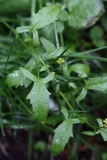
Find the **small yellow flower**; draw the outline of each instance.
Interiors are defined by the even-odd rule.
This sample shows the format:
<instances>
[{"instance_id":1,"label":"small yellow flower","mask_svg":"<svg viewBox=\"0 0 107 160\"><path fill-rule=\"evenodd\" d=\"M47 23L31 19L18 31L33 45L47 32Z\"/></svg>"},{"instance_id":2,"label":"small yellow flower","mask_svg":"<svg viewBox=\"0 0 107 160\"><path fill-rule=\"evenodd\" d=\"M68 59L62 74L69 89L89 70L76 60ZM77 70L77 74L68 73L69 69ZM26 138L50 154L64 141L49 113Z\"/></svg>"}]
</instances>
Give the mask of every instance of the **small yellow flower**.
<instances>
[{"instance_id":1,"label":"small yellow flower","mask_svg":"<svg viewBox=\"0 0 107 160\"><path fill-rule=\"evenodd\" d=\"M107 127L107 118L104 119L106 120L103 120L104 125L103 125L106 129Z\"/></svg>"},{"instance_id":2,"label":"small yellow flower","mask_svg":"<svg viewBox=\"0 0 107 160\"><path fill-rule=\"evenodd\" d=\"M59 58L56 62L59 64L62 64L66 61L62 58Z\"/></svg>"}]
</instances>

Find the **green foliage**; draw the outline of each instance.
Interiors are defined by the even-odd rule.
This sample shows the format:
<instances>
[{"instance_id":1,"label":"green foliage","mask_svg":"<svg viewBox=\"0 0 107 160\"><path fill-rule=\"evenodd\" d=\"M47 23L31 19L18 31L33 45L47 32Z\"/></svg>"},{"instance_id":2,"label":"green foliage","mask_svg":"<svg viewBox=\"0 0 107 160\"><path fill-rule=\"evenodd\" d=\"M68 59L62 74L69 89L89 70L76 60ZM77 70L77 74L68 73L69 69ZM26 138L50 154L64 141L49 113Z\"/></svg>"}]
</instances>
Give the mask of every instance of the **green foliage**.
<instances>
[{"instance_id":1,"label":"green foliage","mask_svg":"<svg viewBox=\"0 0 107 160\"><path fill-rule=\"evenodd\" d=\"M80 64L75 64L70 66L70 71L73 71L79 74L80 77L87 77L87 76L90 72L90 67L89 66L85 64L82 64L78 63Z\"/></svg>"},{"instance_id":2,"label":"green foliage","mask_svg":"<svg viewBox=\"0 0 107 160\"><path fill-rule=\"evenodd\" d=\"M30 0L24 1L26 0L20 0L16 2L17 1L11 0L9 1L5 0L1 0L0 3L0 14L5 14L19 12L19 13L22 12L29 10L29 9L31 6L31 1Z\"/></svg>"},{"instance_id":3,"label":"green foliage","mask_svg":"<svg viewBox=\"0 0 107 160\"><path fill-rule=\"evenodd\" d=\"M97 118L97 123L98 121L100 128L96 130L98 131L96 131L92 132L94 131L85 131L81 133L88 135L89 136L93 136L97 134L101 134L101 136L102 136L104 141L107 141L107 128L104 128L103 125L102 119Z\"/></svg>"},{"instance_id":4,"label":"green foliage","mask_svg":"<svg viewBox=\"0 0 107 160\"><path fill-rule=\"evenodd\" d=\"M46 144L42 141L38 141L40 142L35 143L34 148L37 152L38 151L44 152L46 149Z\"/></svg>"},{"instance_id":5,"label":"green foliage","mask_svg":"<svg viewBox=\"0 0 107 160\"><path fill-rule=\"evenodd\" d=\"M100 26L96 25L98 26L93 27L90 31L90 36L92 40L94 45L98 47L106 46L104 45L106 44L105 40L101 39L103 38L103 33L104 35L103 30Z\"/></svg>"},{"instance_id":6,"label":"green foliage","mask_svg":"<svg viewBox=\"0 0 107 160\"><path fill-rule=\"evenodd\" d=\"M87 93L87 90L84 88L83 88L80 94L76 99L78 101L80 101L84 99Z\"/></svg>"},{"instance_id":7,"label":"green foliage","mask_svg":"<svg viewBox=\"0 0 107 160\"><path fill-rule=\"evenodd\" d=\"M67 11L65 10L61 10L61 11L58 17L59 19L59 20L63 21L67 21L69 17L69 15Z\"/></svg>"},{"instance_id":8,"label":"green foliage","mask_svg":"<svg viewBox=\"0 0 107 160\"><path fill-rule=\"evenodd\" d=\"M40 10L37 14L33 13L33 17L32 24L31 26L21 27L17 27L16 31L19 33L31 31L31 32L35 32L34 31L44 27L49 24L54 22L57 18L57 16L58 16L60 12L60 8L58 6L54 5L50 5L50 6L45 7Z\"/></svg>"},{"instance_id":9,"label":"green foliage","mask_svg":"<svg viewBox=\"0 0 107 160\"><path fill-rule=\"evenodd\" d=\"M72 120L68 118L58 126L59 127L54 130L55 134L52 142L52 154L55 155L59 154L64 148L70 137L73 137L72 128L73 127L72 124Z\"/></svg>"},{"instance_id":10,"label":"green foliage","mask_svg":"<svg viewBox=\"0 0 107 160\"><path fill-rule=\"evenodd\" d=\"M62 107L61 113L62 112L66 120L68 117L68 113L65 107Z\"/></svg>"},{"instance_id":11,"label":"green foliage","mask_svg":"<svg viewBox=\"0 0 107 160\"><path fill-rule=\"evenodd\" d=\"M82 132L82 133L89 136L94 136L100 132L96 131L98 132L94 131L86 131Z\"/></svg>"},{"instance_id":12,"label":"green foliage","mask_svg":"<svg viewBox=\"0 0 107 160\"><path fill-rule=\"evenodd\" d=\"M107 76L105 75L101 77L88 78L90 79L86 80L85 79L86 87L84 88L88 89L97 90L101 91L105 93L107 92Z\"/></svg>"},{"instance_id":13,"label":"green foliage","mask_svg":"<svg viewBox=\"0 0 107 160\"><path fill-rule=\"evenodd\" d=\"M7 76L7 78L5 82L7 83L5 84L8 84L11 88L13 86L18 87L19 85L23 86L24 84L25 87L29 87L27 86L32 82L28 79L25 78L27 77L24 77L23 73L19 70L17 70Z\"/></svg>"},{"instance_id":14,"label":"green foliage","mask_svg":"<svg viewBox=\"0 0 107 160\"><path fill-rule=\"evenodd\" d=\"M90 37L93 39L98 39L102 38L103 34L103 31L101 27L100 26L96 26L92 28L90 32Z\"/></svg>"},{"instance_id":15,"label":"green foliage","mask_svg":"<svg viewBox=\"0 0 107 160\"><path fill-rule=\"evenodd\" d=\"M97 121L100 127L100 129L98 131L101 135L102 136L104 141L107 141L107 128L104 128L103 125L102 119L97 118Z\"/></svg>"},{"instance_id":16,"label":"green foliage","mask_svg":"<svg viewBox=\"0 0 107 160\"><path fill-rule=\"evenodd\" d=\"M57 48L52 51L47 52L46 59L47 60L51 59L55 59L61 55L64 51L65 50L61 47L62 48Z\"/></svg>"},{"instance_id":17,"label":"green foliage","mask_svg":"<svg viewBox=\"0 0 107 160\"><path fill-rule=\"evenodd\" d=\"M72 119L66 117L68 116L67 113L63 113L65 117L65 120L54 130L55 134L52 142L52 154L55 155L59 154L64 148L68 141L70 137L73 137L73 124L80 123L82 122L78 119L80 118L74 119L76 118ZM62 108L62 112L64 112L65 108Z\"/></svg>"},{"instance_id":18,"label":"green foliage","mask_svg":"<svg viewBox=\"0 0 107 160\"><path fill-rule=\"evenodd\" d=\"M50 41L43 37L42 36L41 41L42 43L47 52L49 51L53 51L55 48L54 44L50 42Z\"/></svg>"},{"instance_id":19,"label":"green foliage","mask_svg":"<svg viewBox=\"0 0 107 160\"><path fill-rule=\"evenodd\" d=\"M29 94L28 93L27 99L30 99L30 101L33 107L34 116L40 121L44 121L46 119L49 108L49 97L50 93L47 91L46 86L40 78L36 78L35 82L34 83L33 87Z\"/></svg>"},{"instance_id":20,"label":"green foliage","mask_svg":"<svg viewBox=\"0 0 107 160\"><path fill-rule=\"evenodd\" d=\"M102 156L102 160L106 160L107 158L107 153L103 153Z\"/></svg>"},{"instance_id":21,"label":"green foliage","mask_svg":"<svg viewBox=\"0 0 107 160\"><path fill-rule=\"evenodd\" d=\"M103 110L103 108L107 102L106 98L107 88L107 78L106 69L107 71L106 62L107 62L106 55L100 53L103 49L107 48L107 46L103 47L106 43L106 35L104 38L104 33L107 29L104 24L105 18L103 20L101 24L91 27L87 35L87 30L73 30L76 29L86 28L93 25L100 18L104 11L104 3L100 0L83 0L83 3L79 0L63 0L65 1L54 4L40 1L37 4L37 9L36 14L33 5L34 1L32 1L32 10L30 18L20 18L14 22L15 26L21 26L14 29L7 23L5 18L0 20L10 31L10 36L12 32L15 37L12 43L13 37L4 37L0 35L0 40L4 41L0 44L1 53L0 66L0 76L2 77L0 81L2 85L0 92L1 96L0 110L0 114L3 115L0 120L2 132L3 132L3 126L8 125L13 128L17 125L17 129L20 125L24 128L36 128L40 130L50 131L54 131L54 137L53 137L51 150L53 155L57 155L62 151L73 135L74 132L76 137L80 137L81 132L88 136L93 136L100 134L105 142L107 139L107 128L100 116L99 112L93 114L94 111L97 111L97 106ZM42 152L46 150L46 146L42 141L35 144L34 148ZM58 106L54 111L50 109L50 98L55 99ZM2 110L2 103L4 103L4 98L5 96L7 106L9 106L9 113ZM92 129L90 131L83 131L84 124ZM4 27L0 27L2 29L1 33L5 35ZM99 47L103 48L90 49L94 46ZM14 90L13 91L12 87L20 87ZM104 109L104 118L107 116ZM13 116L8 118L8 114ZM10 17L7 21L11 21ZM18 116L13 115L18 113ZM75 124L79 125L76 128ZM11 49L9 46L12 44ZM98 54L95 53L99 50ZM44 3L46 7L43 7Z\"/></svg>"},{"instance_id":22,"label":"green foliage","mask_svg":"<svg viewBox=\"0 0 107 160\"><path fill-rule=\"evenodd\" d=\"M49 24L54 22L57 18L60 12L60 7L56 5L49 5L49 6L42 8L37 14L33 14L33 20L32 27L33 31L44 27Z\"/></svg>"},{"instance_id":23,"label":"green foliage","mask_svg":"<svg viewBox=\"0 0 107 160\"><path fill-rule=\"evenodd\" d=\"M86 28L92 25L97 21L104 11L104 7L102 1L100 0L91 0L93 1L83 0L82 3L78 0L72 0L74 1L68 0L66 2L66 3L70 13L69 21L69 25L73 27L78 29L82 28ZM79 17L78 15L79 13Z\"/></svg>"}]
</instances>

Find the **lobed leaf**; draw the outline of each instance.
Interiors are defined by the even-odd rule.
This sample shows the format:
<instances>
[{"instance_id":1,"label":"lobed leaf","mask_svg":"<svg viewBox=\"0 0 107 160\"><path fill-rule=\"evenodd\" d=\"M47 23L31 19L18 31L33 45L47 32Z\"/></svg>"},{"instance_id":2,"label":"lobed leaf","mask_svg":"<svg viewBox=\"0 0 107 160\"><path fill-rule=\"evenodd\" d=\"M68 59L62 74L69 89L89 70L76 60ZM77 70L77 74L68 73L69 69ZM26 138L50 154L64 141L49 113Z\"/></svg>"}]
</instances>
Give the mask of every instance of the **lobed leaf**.
<instances>
[{"instance_id":1,"label":"lobed leaf","mask_svg":"<svg viewBox=\"0 0 107 160\"><path fill-rule=\"evenodd\" d=\"M101 128L100 131L101 136L102 136L104 141L107 141L107 128Z\"/></svg>"},{"instance_id":2,"label":"lobed leaf","mask_svg":"<svg viewBox=\"0 0 107 160\"><path fill-rule=\"evenodd\" d=\"M55 155L59 154L64 148L68 141L70 137L73 137L73 132L72 134L73 130L73 127L72 120L68 118L63 122L54 130L55 134L52 142L52 149L51 147L52 151L52 154Z\"/></svg>"},{"instance_id":3,"label":"lobed leaf","mask_svg":"<svg viewBox=\"0 0 107 160\"><path fill-rule=\"evenodd\" d=\"M47 115L49 108L49 96L50 94L47 89L45 84L44 83L42 79L38 78L37 77L34 83L33 87L27 97L27 99L30 99L30 103L32 104L33 108L33 112L36 119L41 122L44 121L45 121L46 117L47 119Z\"/></svg>"},{"instance_id":4,"label":"lobed leaf","mask_svg":"<svg viewBox=\"0 0 107 160\"><path fill-rule=\"evenodd\" d=\"M105 75L106 76L98 77L90 78L87 80L85 80L86 86L85 88L88 89L94 90L98 90L103 92L106 93L107 91L107 76Z\"/></svg>"},{"instance_id":5,"label":"lobed leaf","mask_svg":"<svg viewBox=\"0 0 107 160\"><path fill-rule=\"evenodd\" d=\"M20 69L24 76L31 80L31 81L35 81L36 77L37 76L35 76L30 72L24 68L22 66Z\"/></svg>"},{"instance_id":6,"label":"lobed leaf","mask_svg":"<svg viewBox=\"0 0 107 160\"><path fill-rule=\"evenodd\" d=\"M107 128L104 128L103 125L102 119L98 118L97 117L97 121L100 127L100 129L98 130L101 135L102 136L104 141L107 141Z\"/></svg>"},{"instance_id":7,"label":"lobed leaf","mask_svg":"<svg viewBox=\"0 0 107 160\"><path fill-rule=\"evenodd\" d=\"M23 86L28 87L31 82L31 80L25 77L21 71L19 70L14 70L16 71L12 71L14 72L10 74L9 73L6 79L5 83L11 87L13 86L18 87L20 84L21 86L25 85Z\"/></svg>"},{"instance_id":8,"label":"lobed leaf","mask_svg":"<svg viewBox=\"0 0 107 160\"><path fill-rule=\"evenodd\" d=\"M14 73L8 74L7 78L5 82L7 84L11 87L13 86L18 87L19 85L23 86L24 85L26 87L28 87L31 82L35 80L34 79L35 77L30 73L36 65L36 63L34 59L32 57L25 66L25 68L20 68L20 70L16 70L12 72ZM31 77L33 78L30 78Z\"/></svg>"},{"instance_id":9,"label":"lobed leaf","mask_svg":"<svg viewBox=\"0 0 107 160\"><path fill-rule=\"evenodd\" d=\"M57 20L57 18L60 12L60 7L56 5L49 5L49 6L42 8L37 14L33 14L33 22L32 27L33 25L33 30L36 30L44 27L49 24L55 22L53 21Z\"/></svg>"},{"instance_id":10,"label":"lobed leaf","mask_svg":"<svg viewBox=\"0 0 107 160\"><path fill-rule=\"evenodd\" d=\"M56 72L53 72L49 73L49 75L47 77L43 78L43 82L46 83L54 79L55 73Z\"/></svg>"}]
</instances>

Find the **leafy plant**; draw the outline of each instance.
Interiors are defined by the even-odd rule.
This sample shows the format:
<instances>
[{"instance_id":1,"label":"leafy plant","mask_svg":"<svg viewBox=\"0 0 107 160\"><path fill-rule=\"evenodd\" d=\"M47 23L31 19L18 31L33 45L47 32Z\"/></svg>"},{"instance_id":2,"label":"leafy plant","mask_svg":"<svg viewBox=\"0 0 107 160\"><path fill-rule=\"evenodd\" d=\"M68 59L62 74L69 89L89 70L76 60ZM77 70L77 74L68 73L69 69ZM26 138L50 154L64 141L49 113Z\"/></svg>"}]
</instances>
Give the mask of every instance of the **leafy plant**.
<instances>
[{"instance_id":1,"label":"leafy plant","mask_svg":"<svg viewBox=\"0 0 107 160\"><path fill-rule=\"evenodd\" d=\"M27 88L27 92L26 99L29 99L32 106L32 111L18 98L24 108L30 115L34 121L42 123L44 125L52 125L56 127L54 137L53 137L51 150L53 155L58 155L64 148L68 142L70 137L74 137L73 131L75 124L84 124L90 127L94 131L82 131L83 134L92 136L100 133L104 140L107 141L107 129L103 124L102 119L93 117L93 122L91 122L88 113L92 109L88 109L84 107L83 103L90 94L95 92L95 95L100 94L107 94L107 75L105 70L103 69L103 73L98 74L91 72L92 65L86 60L96 60L97 66L100 66L98 60L101 61L107 62L106 58L103 58L99 56L92 55L91 53L95 52L97 49L87 51L83 52L73 52L71 44L69 45L64 45L63 32L66 26L65 24L66 20L68 22L68 26L77 29L86 28L93 25L100 17L104 11L104 6L102 1L98 0L94 0L92 1L86 0L81 3L80 0L66 0L62 3L54 4L49 3L46 7L41 8L36 14L32 12L31 23L28 24L30 25L18 27L14 29L6 22L2 18L1 21L14 35L16 40L21 43L21 47L23 46L24 50L27 55L27 63L22 65L20 63L19 69L14 69L15 65L11 70L14 70L7 75L7 77L3 86L7 85L10 87L17 87L23 86ZM91 29L90 35L94 42L94 40L102 38L103 33L100 27L96 26ZM56 99L59 109L57 114L50 112L49 107L50 96ZM5 70L9 62L12 58L17 60L18 56L9 58L7 60L2 57L1 62L6 61ZM15 95L16 89L11 93ZM43 35L47 35L49 34L48 38ZM95 33L99 31L99 34ZM99 47L101 45L95 45ZM103 48L99 48L99 50ZM11 88L8 90L12 90Z\"/></svg>"}]
</instances>

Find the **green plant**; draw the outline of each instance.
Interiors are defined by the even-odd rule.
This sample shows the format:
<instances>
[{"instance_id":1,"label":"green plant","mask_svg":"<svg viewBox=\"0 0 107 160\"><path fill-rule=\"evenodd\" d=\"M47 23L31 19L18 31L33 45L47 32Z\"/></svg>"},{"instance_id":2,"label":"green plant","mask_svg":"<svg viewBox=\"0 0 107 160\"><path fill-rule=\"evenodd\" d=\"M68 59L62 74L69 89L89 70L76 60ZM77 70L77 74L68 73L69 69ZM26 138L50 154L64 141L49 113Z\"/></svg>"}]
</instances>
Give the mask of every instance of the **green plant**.
<instances>
[{"instance_id":1,"label":"green plant","mask_svg":"<svg viewBox=\"0 0 107 160\"><path fill-rule=\"evenodd\" d=\"M82 101L86 99L89 95L94 89L94 95L101 94L100 92L107 93L107 76L106 72L102 71L98 74L91 72L91 65L85 60L95 60L100 61L107 62L106 58L90 55L90 54L98 49L82 52L76 53L72 53L72 46L67 45L65 46L63 37L64 25L65 20L67 20L70 27L77 29L86 28L94 24L99 18L104 11L103 3L99 0L89 1L87 0L86 3L81 4L79 0L74 1L66 0L62 3L58 4L50 4L46 7L41 8L37 14L33 13L31 19L31 24L28 26L24 26L18 27L14 30L11 26L1 19L1 22L11 30L15 37L15 40L19 41L24 48L23 55L29 54L29 56L25 59L29 61L25 64L20 64L19 69L15 70L13 65L13 72L8 74L4 83L10 87L14 87L23 86L28 88L27 93L26 99L29 99L32 106L32 110L27 107L17 96L13 90L9 88L19 101L27 112L26 113L30 118L38 124L38 127L41 122L44 128L48 125L53 126L58 125L58 127L54 130L55 134L52 143L52 151L53 155L58 155L64 148L68 141L70 137L73 137L73 126L76 124L83 124L89 126L91 129L91 131L82 131L83 134L91 136L94 135L99 134L103 137L104 141L107 141L107 129L103 123L103 119L94 117L87 113L91 111L91 109L87 109L82 105ZM58 114L61 114L59 116L53 112L51 113L49 110L49 96L56 98L59 108ZM4 72L10 59L9 55L7 59L8 60L4 60L6 63ZM91 37L95 38L94 31L91 30ZM87 5L89 5L89 10L84 10L87 9ZM10 57L13 58L21 58L19 57ZM50 112L50 116L47 116L49 112ZM79 17L78 15L82 15ZM101 48L97 50L101 50ZM93 9L98 8L95 10ZM102 32L101 37L102 39ZM2 120L1 123L2 126Z\"/></svg>"}]
</instances>

